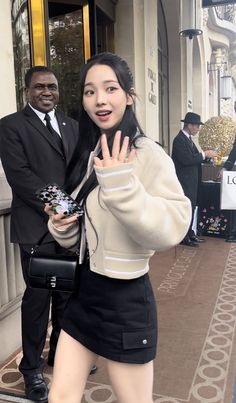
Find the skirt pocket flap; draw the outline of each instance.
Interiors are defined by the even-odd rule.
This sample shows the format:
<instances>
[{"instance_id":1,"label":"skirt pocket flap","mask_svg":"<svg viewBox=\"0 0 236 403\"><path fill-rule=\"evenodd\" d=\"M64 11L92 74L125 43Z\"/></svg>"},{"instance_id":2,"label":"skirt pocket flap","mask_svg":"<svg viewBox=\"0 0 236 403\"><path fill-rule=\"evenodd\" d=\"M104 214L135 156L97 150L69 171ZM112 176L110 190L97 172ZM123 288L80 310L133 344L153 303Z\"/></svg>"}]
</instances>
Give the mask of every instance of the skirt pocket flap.
<instances>
[{"instance_id":1,"label":"skirt pocket flap","mask_svg":"<svg viewBox=\"0 0 236 403\"><path fill-rule=\"evenodd\" d=\"M122 334L123 348L127 350L130 349L146 348L153 347L156 345L157 339L157 334L156 329L148 329L144 328L146 329L139 329L135 331L124 331Z\"/></svg>"}]
</instances>

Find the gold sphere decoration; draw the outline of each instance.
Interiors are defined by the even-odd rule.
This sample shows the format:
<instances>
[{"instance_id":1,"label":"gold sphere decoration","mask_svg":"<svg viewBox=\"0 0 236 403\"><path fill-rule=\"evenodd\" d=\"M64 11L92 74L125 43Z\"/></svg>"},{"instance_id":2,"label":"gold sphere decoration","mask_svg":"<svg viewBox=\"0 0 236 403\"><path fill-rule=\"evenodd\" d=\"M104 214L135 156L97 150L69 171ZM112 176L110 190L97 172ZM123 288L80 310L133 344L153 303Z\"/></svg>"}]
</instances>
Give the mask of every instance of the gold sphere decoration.
<instances>
[{"instance_id":1,"label":"gold sphere decoration","mask_svg":"<svg viewBox=\"0 0 236 403\"><path fill-rule=\"evenodd\" d=\"M216 150L218 154L222 157L228 156L232 148L235 139L236 131L236 122L230 117L217 116L219 117L212 117L208 120L204 124L199 132L199 143L202 149L205 150L211 149Z\"/></svg>"}]
</instances>

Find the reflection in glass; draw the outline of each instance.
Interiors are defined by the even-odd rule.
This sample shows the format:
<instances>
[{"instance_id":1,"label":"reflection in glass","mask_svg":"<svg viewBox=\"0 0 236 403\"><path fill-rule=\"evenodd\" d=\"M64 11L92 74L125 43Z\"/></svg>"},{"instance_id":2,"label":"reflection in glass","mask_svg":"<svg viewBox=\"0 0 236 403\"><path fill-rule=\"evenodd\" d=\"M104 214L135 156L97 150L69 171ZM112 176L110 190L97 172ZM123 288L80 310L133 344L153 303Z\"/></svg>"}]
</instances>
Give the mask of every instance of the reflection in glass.
<instances>
[{"instance_id":1,"label":"reflection in glass","mask_svg":"<svg viewBox=\"0 0 236 403\"><path fill-rule=\"evenodd\" d=\"M12 22L13 44L14 60L15 78L16 92L17 106L17 110L21 110L25 104L24 79L25 73L31 66L30 43L29 32L28 9L28 5L27 0L11 0L11 14Z\"/></svg>"},{"instance_id":2,"label":"reflection in glass","mask_svg":"<svg viewBox=\"0 0 236 403\"><path fill-rule=\"evenodd\" d=\"M49 28L50 50L50 64L56 75L59 83L60 93L60 99L59 108L68 115L76 119L78 118L79 77L81 67L84 63L83 30L82 8L68 13L50 17L50 8L49 11Z\"/></svg>"}]
</instances>

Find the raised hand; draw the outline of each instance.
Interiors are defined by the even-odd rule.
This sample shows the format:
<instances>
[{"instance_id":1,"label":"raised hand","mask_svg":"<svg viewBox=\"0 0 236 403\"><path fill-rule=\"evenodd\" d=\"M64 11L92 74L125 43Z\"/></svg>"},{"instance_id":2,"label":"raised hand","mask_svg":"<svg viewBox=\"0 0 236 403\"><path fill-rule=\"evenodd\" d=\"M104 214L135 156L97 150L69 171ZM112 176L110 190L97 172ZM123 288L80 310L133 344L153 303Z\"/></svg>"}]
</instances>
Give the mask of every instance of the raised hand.
<instances>
[{"instance_id":1,"label":"raised hand","mask_svg":"<svg viewBox=\"0 0 236 403\"><path fill-rule=\"evenodd\" d=\"M135 149L132 149L127 157L129 142L129 137L125 135L123 142L122 147L120 143L121 141L121 131L117 131L115 135L112 150L112 156L110 154L107 142L107 138L105 134L102 134L101 139L101 144L103 160L97 157L94 157L95 166L100 167L110 167L119 165L125 163L132 162L135 157Z\"/></svg>"}]
</instances>

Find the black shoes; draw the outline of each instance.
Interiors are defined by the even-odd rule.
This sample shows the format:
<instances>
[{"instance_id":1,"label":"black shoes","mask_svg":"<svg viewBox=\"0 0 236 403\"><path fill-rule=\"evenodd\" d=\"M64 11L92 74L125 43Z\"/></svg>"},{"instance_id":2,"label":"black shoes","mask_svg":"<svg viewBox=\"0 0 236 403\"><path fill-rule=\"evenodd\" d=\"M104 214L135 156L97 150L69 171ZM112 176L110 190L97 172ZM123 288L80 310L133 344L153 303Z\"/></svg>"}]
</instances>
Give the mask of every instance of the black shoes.
<instances>
[{"instance_id":1,"label":"black shoes","mask_svg":"<svg viewBox=\"0 0 236 403\"><path fill-rule=\"evenodd\" d=\"M47 362L47 364L51 367L55 366L54 365L54 358L55 354L50 351L49 352ZM92 375L96 373L98 368L96 367L98 366L94 365L91 370L90 373L90 375Z\"/></svg>"},{"instance_id":2,"label":"black shoes","mask_svg":"<svg viewBox=\"0 0 236 403\"><path fill-rule=\"evenodd\" d=\"M188 235L183 239L184 240L180 243L186 246L197 247L199 247L199 243L203 243L207 241L206 240L198 237L199 236L194 235L190 237Z\"/></svg>"},{"instance_id":3,"label":"black shoes","mask_svg":"<svg viewBox=\"0 0 236 403\"><path fill-rule=\"evenodd\" d=\"M181 243L182 244L186 246L197 247L199 247L199 244L196 242L192 241L189 237L185 237Z\"/></svg>"},{"instance_id":4,"label":"black shoes","mask_svg":"<svg viewBox=\"0 0 236 403\"><path fill-rule=\"evenodd\" d=\"M190 237L190 240L193 242L198 243L202 243L206 242L206 240L198 237L194 235L195 236Z\"/></svg>"},{"instance_id":5,"label":"black shoes","mask_svg":"<svg viewBox=\"0 0 236 403\"><path fill-rule=\"evenodd\" d=\"M34 402L41 403L48 403L48 389L45 381L41 373L36 373L38 374L24 376L25 387L25 391L26 397Z\"/></svg>"}]
</instances>

